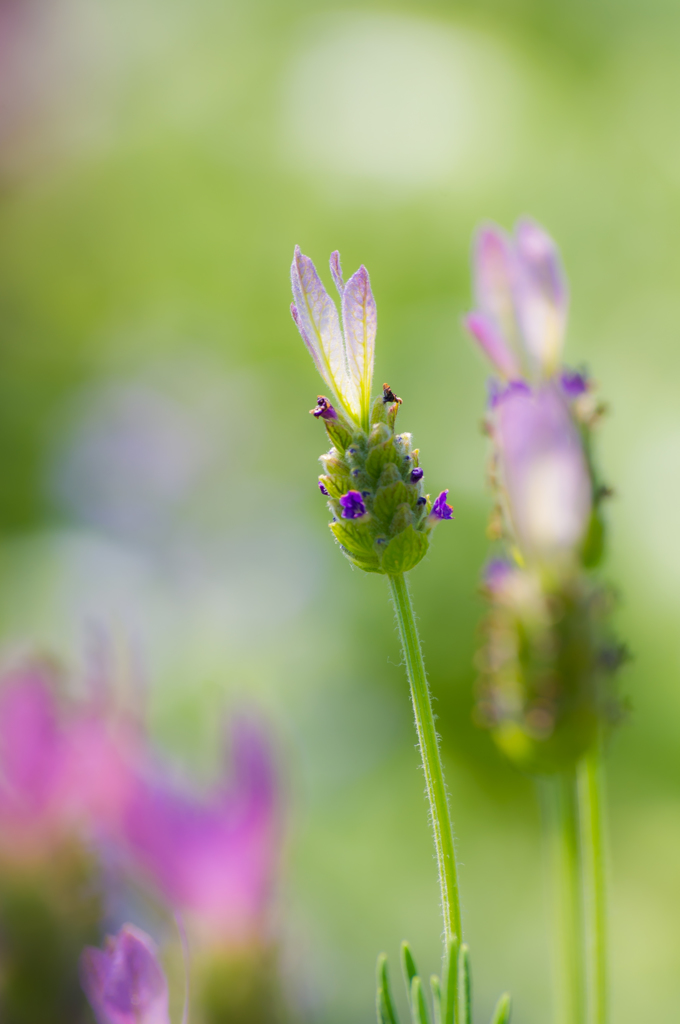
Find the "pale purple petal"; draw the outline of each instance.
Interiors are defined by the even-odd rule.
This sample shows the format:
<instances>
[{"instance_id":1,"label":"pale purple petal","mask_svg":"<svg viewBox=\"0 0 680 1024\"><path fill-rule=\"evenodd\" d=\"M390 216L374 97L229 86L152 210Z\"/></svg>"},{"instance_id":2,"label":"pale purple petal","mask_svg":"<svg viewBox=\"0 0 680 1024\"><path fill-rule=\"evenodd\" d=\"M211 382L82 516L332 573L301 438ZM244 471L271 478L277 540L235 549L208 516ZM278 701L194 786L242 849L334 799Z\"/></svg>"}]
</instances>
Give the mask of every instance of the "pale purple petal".
<instances>
[{"instance_id":1,"label":"pale purple petal","mask_svg":"<svg viewBox=\"0 0 680 1024\"><path fill-rule=\"evenodd\" d=\"M490 224L483 227L477 231L474 245L473 266L476 302L478 311L483 313L495 324L497 333L505 339L506 344L511 348L517 343L517 328L514 295L516 272L514 255L507 235L496 225Z\"/></svg>"},{"instance_id":2,"label":"pale purple petal","mask_svg":"<svg viewBox=\"0 0 680 1024\"><path fill-rule=\"evenodd\" d=\"M363 425L367 429L372 384L377 324L377 314L375 301L371 290L369 276L363 264L348 281L343 293L342 306L343 326L347 349L349 373L360 395Z\"/></svg>"},{"instance_id":3,"label":"pale purple petal","mask_svg":"<svg viewBox=\"0 0 680 1024\"><path fill-rule=\"evenodd\" d=\"M345 286L342 271L339 251L335 250L331 255L330 260L330 268L333 279L340 296L342 297Z\"/></svg>"},{"instance_id":4,"label":"pale purple petal","mask_svg":"<svg viewBox=\"0 0 680 1024\"><path fill-rule=\"evenodd\" d=\"M104 950L87 946L81 957L81 982L99 1024L169 1024L167 981L158 960L156 948L149 936L132 925L126 923L115 937L110 937Z\"/></svg>"},{"instance_id":5,"label":"pale purple petal","mask_svg":"<svg viewBox=\"0 0 680 1024\"><path fill-rule=\"evenodd\" d=\"M523 219L516 225L515 234L517 266L516 304L525 346L535 366L548 376L556 372L560 360L565 330L568 305L568 292L566 280L557 248L550 236L536 223L529 219Z\"/></svg>"},{"instance_id":6,"label":"pale purple petal","mask_svg":"<svg viewBox=\"0 0 680 1024\"><path fill-rule=\"evenodd\" d=\"M325 369L319 353L308 337L301 323L300 317L297 308L293 302L290 308L292 317L309 352L312 357L316 367L321 376L325 378Z\"/></svg>"},{"instance_id":7,"label":"pale purple petal","mask_svg":"<svg viewBox=\"0 0 680 1024\"><path fill-rule=\"evenodd\" d=\"M291 277L296 313L294 317L305 342L312 352L317 366L325 380L347 412L354 418L359 415L359 397L358 390L349 376L344 342L336 306L326 291L317 273L312 260L302 254L297 245L291 269Z\"/></svg>"},{"instance_id":8,"label":"pale purple petal","mask_svg":"<svg viewBox=\"0 0 680 1024\"><path fill-rule=\"evenodd\" d=\"M591 508L591 481L579 433L572 419L566 402L557 385L548 384L533 392L517 389L507 392L494 409L495 431L501 476L509 515L520 547L525 556L546 560L556 556L575 555L588 526Z\"/></svg>"},{"instance_id":9,"label":"pale purple petal","mask_svg":"<svg viewBox=\"0 0 680 1024\"><path fill-rule=\"evenodd\" d=\"M512 380L521 376L521 369L519 360L515 353L509 346L494 320L487 314L480 312L474 312L467 315L464 319L464 324L477 341L498 372L505 378Z\"/></svg>"}]
</instances>

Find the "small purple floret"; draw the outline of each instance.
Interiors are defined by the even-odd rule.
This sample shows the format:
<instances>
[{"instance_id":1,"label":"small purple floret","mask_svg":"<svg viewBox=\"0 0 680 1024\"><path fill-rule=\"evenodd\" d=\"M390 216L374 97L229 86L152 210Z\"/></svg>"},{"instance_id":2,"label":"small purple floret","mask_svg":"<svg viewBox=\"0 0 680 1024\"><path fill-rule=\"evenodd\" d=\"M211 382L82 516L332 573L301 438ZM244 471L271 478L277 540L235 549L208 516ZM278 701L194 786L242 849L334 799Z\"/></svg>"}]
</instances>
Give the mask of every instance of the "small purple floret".
<instances>
[{"instance_id":1,"label":"small purple floret","mask_svg":"<svg viewBox=\"0 0 680 1024\"><path fill-rule=\"evenodd\" d=\"M440 520L448 520L453 518L453 510L446 502L446 498L448 494L448 490L444 490L439 495L434 502L431 511L430 516Z\"/></svg>"},{"instance_id":2,"label":"small purple floret","mask_svg":"<svg viewBox=\"0 0 680 1024\"><path fill-rule=\"evenodd\" d=\"M411 483L415 483L419 481L423 478L424 472L422 468L417 467L412 470L410 476Z\"/></svg>"},{"instance_id":3,"label":"small purple floret","mask_svg":"<svg viewBox=\"0 0 680 1024\"><path fill-rule=\"evenodd\" d=\"M531 388L526 382L519 380L512 381L506 385L501 385L498 380L494 378L490 378L488 382L488 404L491 409L495 408L509 396L514 394L521 393L531 394Z\"/></svg>"},{"instance_id":4,"label":"small purple floret","mask_svg":"<svg viewBox=\"0 0 680 1024\"><path fill-rule=\"evenodd\" d=\"M567 398L572 400L577 398L588 390L588 384L587 377L581 372L564 369L560 376L560 381L563 392Z\"/></svg>"},{"instance_id":5,"label":"small purple floret","mask_svg":"<svg viewBox=\"0 0 680 1024\"><path fill-rule=\"evenodd\" d=\"M321 480L318 481L319 488L321 492L324 496L329 496L329 493L325 487Z\"/></svg>"},{"instance_id":6,"label":"small purple floret","mask_svg":"<svg viewBox=\"0 0 680 1024\"><path fill-rule=\"evenodd\" d=\"M322 418L326 420L337 420L337 414L334 408L328 400L323 396L318 396L316 407L309 412L317 418Z\"/></svg>"},{"instance_id":7,"label":"small purple floret","mask_svg":"<svg viewBox=\"0 0 680 1024\"><path fill-rule=\"evenodd\" d=\"M348 519L358 519L366 513L366 508L361 493L355 490L350 490L346 495L342 496L339 500L343 510L342 517Z\"/></svg>"}]
</instances>

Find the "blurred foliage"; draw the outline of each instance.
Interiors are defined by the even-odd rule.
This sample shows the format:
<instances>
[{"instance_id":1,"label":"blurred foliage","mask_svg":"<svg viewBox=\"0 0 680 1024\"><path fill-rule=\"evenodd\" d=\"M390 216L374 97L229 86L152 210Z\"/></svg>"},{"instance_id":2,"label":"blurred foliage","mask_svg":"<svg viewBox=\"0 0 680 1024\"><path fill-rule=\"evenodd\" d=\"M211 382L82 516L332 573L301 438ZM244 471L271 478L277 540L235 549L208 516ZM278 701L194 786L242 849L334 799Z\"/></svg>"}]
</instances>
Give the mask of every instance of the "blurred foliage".
<instances>
[{"instance_id":1,"label":"blurred foliage","mask_svg":"<svg viewBox=\"0 0 680 1024\"><path fill-rule=\"evenodd\" d=\"M484 442L478 430L484 399L484 371L458 325L469 298L468 248L473 225L490 216L509 226L524 211L543 221L563 250L574 302L566 359L588 363L613 411L602 432L599 461L618 495L610 510L613 538L606 573L624 594L618 629L636 656L626 682L634 713L611 747L613 1016L620 1023L673 1016L680 956L676 933L680 799L678 666L680 445L678 404L680 284L679 9L665 0L563 4L547 0L359 3L189 0L61 0L34 7L35 25L23 38L25 65L37 70L19 86L2 80L0 236L0 628L6 644L50 646L76 665L85 657L94 627L108 635L116 677L131 690L142 674L159 738L209 774L216 743L215 712L226 700L247 699L263 708L279 733L289 773L288 865L278 912L290 999L300 1017L332 1023L371 1017L374 955L409 935L427 973L438 968L436 881L403 675L383 581L354 574L332 544L315 481L322 429L308 417L319 382L288 315L288 267L295 242L320 265L338 247L348 272L363 261L370 270L379 310L377 372L399 392L433 492L448 486L456 516L411 579L447 758L479 1014L488 1018L497 991L511 988L518 1018L528 1024L546 1019L550 981L537 820L532 784L506 766L471 718L479 569L485 556ZM195 416L202 400L194 372L224 388L225 423L207 431L220 454L154 537L123 537L89 516L87 486L66 503L57 481L74 436L92 428L82 412L84 398L139 381ZM119 488L135 496L123 471Z\"/></svg>"}]
</instances>

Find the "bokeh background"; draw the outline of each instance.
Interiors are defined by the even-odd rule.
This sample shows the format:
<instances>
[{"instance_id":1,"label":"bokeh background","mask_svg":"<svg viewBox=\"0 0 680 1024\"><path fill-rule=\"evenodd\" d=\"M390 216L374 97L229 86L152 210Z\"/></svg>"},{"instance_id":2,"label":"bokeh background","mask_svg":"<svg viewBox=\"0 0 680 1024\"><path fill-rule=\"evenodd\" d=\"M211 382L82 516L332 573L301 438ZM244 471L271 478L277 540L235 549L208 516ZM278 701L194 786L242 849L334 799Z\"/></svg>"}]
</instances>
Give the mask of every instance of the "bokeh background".
<instances>
[{"instance_id":1,"label":"bokeh background","mask_svg":"<svg viewBox=\"0 0 680 1024\"><path fill-rule=\"evenodd\" d=\"M483 410L486 370L459 327L469 301L470 232L485 217L507 225L526 212L542 221L562 246L573 298L567 361L588 364L612 409L600 436L600 460L618 497L610 506L609 578L620 588L619 630L635 654L624 680L632 712L609 748L613 1020L672 1019L680 988L680 540L677 527L680 504L680 8L667 0L485 0L336 3L289 0L1 0L0 19L0 636L5 652L50 650L70 666L83 665L105 646L119 686L145 693L157 742L200 778L214 772L220 712L235 704L257 708L275 733L287 804L286 842L275 916L292 1018L334 1024L373 1020L373 958L383 948L396 960L399 940L409 937L425 974L437 968L439 940L436 875L398 645L382 579L354 573L331 543L316 479L323 430L308 415L320 385L288 314L288 269L295 242L324 269L331 249L340 248L346 271L367 264L379 306L377 381L388 380L403 399L400 423L415 434L432 490L449 487L457 519L439 529L431 553L412 578L447 762L478 1011L487 1016L499 990L511 988L521 1024L545 1022L550 1012L549 916L534 785L505 764L471 718L479 571L486 552Z\"/></svg>"}]
</instances>

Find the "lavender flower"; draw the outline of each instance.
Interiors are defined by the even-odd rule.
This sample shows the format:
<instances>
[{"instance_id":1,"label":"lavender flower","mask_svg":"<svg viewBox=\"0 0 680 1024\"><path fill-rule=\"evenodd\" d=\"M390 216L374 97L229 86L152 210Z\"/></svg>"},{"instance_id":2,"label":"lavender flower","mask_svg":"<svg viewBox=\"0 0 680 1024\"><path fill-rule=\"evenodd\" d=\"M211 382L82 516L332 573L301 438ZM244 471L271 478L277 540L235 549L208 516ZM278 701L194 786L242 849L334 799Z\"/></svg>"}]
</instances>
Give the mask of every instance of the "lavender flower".
<instances>
[{"instance_id":1,"label":"lavender flower","mask_svg":"<svg viewBox=\"0 0 680 1024\"><path fill-rule=\"evenodd\" d=\"M337 309L324 287L311 260L296 247L291 273L294 302L291 307L292 316L319 372L335 395L342 410L356 426L368 430L377 322L376 305L371 291L368 273L363 264L345 285L341 271L339 253L335 251L331 257L331 271L341 298L343 330L341 330Z\"/></svg>"},{"instance_id":2,"label":"lavender flower","mask_svg":"<svg viewBox=\"0 0 680 1024\"><path fill-rule=\"evenodd\" d=\"M342 508L342 517L348 519L357 519L365 515L366 509L361 492L354 490L349 490L347 494L340 497L339 501Z\"/></svg>"},{"instance_id":3,"label":"lavender flower","mask_svg":"<svg viewBox=\"0 0 680 1024\"><path fill-rule=\"evenodd\" d=\"M424 472L422 468L416 467L411 471L410 476L410 481L415 483L421 480L424 476Z\"/></svg>"},{"instance_id":4,"label":"lavender flower","mask_svg":"<svg viewBox=\"0 0 680 1024\"><path fill-rule=\"evenodd\" d=\"M125 924L116 936L108 938L105 949L86 947L81 958L81 983L99 1024L170 1024L168 1008L168 987L164 973L159 963L155 945L148 935L130 924Z\"/></svg>"},{"instance_id":5,"label":"lavender flower","mask_svg":"<svg viewBox=\"0 0 680 1024\"><path fill-rule=\"evenodd\" d=\"M496 225L484 226L477 235L473 260L477 309L466 317L465 323L499 374L508 381L524 376L535 381L550 377L557 371L560 361L567 315L568 297L566 282L556 246L546 232L531 219L518 221L512 240Z\"/></svg>"},{"instance_id":6,"label":"lavender flower","mask_svg":"<svg viewBox=\"0 0 680 1024\"><path fill-rule=\"evenodd\" d=\"M453 509L445 502L448 494L448 490L443 490L435 500L432 507L429 518L433 521L449 520L453 518Z\"/></svg>"}]
</instances>

